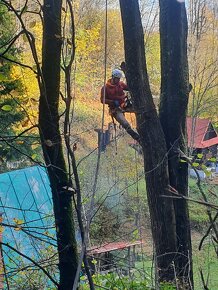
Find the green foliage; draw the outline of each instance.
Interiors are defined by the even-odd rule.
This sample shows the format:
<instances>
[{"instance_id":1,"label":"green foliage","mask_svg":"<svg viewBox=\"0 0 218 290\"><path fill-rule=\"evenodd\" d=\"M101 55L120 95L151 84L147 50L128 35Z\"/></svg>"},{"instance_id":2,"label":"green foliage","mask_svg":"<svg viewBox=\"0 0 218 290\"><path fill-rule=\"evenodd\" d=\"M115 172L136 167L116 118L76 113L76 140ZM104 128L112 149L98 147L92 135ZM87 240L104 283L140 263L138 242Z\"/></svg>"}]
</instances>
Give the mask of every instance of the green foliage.
<instances>
[{"instance_id":1,"label":"green foliage","mask_svg":"<svg viewBox=\"0 0 218 290\"><path fill-rule=\"evenodd\" d=\"M200 252L198 249L199 244L199 240L195 237L193 241L193 255L194 277L194 281L195 289L203 289L203 288L200 275L200 270L202 270L204 276L208 283L208 289L209 289L213 290L218 289L218 275L217 277L218 261L217 256L215 252L215 249L216 245L213 245L212 242L211 236L209 236L205 241Z\"/></svg>"},{"instance_id":2,"label":"green foliage","mask_svg":"<svg viewBox=\"0 0 218 290\"><path fill-rule=\"evenodd\" d=\"M109 273L107 274L101 274L93 275L93 278L94 284L98 285L100 289L102 287L101 286L111 290L154 290L154 288L149 286L148 280L132 277L127 276L119 275L115 273ZM169 283L161 283L160 288L160 290L175 290L176 288L177 287ZM90 289L88 284L83 284L84 282L82 281L86 281L86 277L85 276L81 277L81 283L79 290L86 290Z\"/></svg>"},{"instance_id":3,"label":"green foliage","mask_svg":"<svg viewBox=\"0 0 218 290\"><path fill-rule=\"evenodd\" d=\"M177 289L176 286L169 283L161 283L160 288L160 290L176 290Z\"/></svg>"},{"instance_id":4,"label":"green foliage","mask_svg":"<svg viewBox=\"0 0 218 290\"><path fill-rule=\"evenodd\" d=\"M2 111L6 111L7 112L12 110L12 106L7 104L6 104L2 106L1 109Z\"/></svg>"},{"instance_id":5,"label":"green foliage","mask_svg":"<svg viewBox=\"0 0 218 290\"><path fill-rule=\"evenodd\" d=\"M32 144L31 139L19 138L15 139L14 137L24 130L29 119L24 108L21 104L22 102L21 97L23 93L23 88L21 80L13 75L13 63L2 58L0 66L0 75L4 77L0 77L0 127L1 137L0 143L1 171L7 170L6 169L5 161L18 161L26 158L21 154L23 153L28 155L32 150L31 146ZM4 6L0 4L0 52L6 57L13 60L16 60L20 53L17 47L13 44L8 50L8 46L15 33L15 26L14 19Z\"/></svg>"},{"instance_id":6,"label":"green foliage","mask_svg":"<svg viewBox=\"0 0 218 290\"><path fill-rule=\"evenodd\" d=\"M0 5L0 40L1 43L6 40L9 40L14 31L14 25L15 23L14 18L13 18L7 13L7 9L5 5L1 4Z\"/></svg>"},{"instance_id":7,"label":"green foliage","mask_svg":"<svg viewBox=\"0 0 218 290\"><path fill-rule=\"evenodd\" d=\"M97 241L98 244L103 244L101 243L107 242L116 238L117 229L121 226L120 225L119 217L107 207L103 205L97 203L96 206L95 210L97 211L94 221L91 225L90 232L90 236L92 240L93 241Z\"/></svg>"},{"instance_id":8,"label":"green foliage","mask_svg":"<svg viewBox=\"0 0 218 290\"><path fill-rule=\"evenodd\" d=\"M10 262L7 262L7 266L13 267L13 268L18 270L13 273L8 275L8 281L11 289L18 290L54 290L57 288L54 285L44 273L28 261L23 260L22 256L16 256L16 262L12 259L10 259ZM46 243L42 243L40 247L40 255L42 259L41 261L36 258L31 256L32 259L39 264L48 272L53 276L53 278L58 280L58 269L55 263L57 262L54 257L56 250L53 246L49 246L48 247ZM54 258L54 260L50 261ZM48 260L48 262L45 261Z\"/></svg>"},{"instance_id":9,"label":"green foliage","mask_svg":"<svg viewBox=\"0 0 218 290\"><path fill-rule=\"evenodd\" d=\"M127 145L130 138L125 133L125 136L120 137L117 144L114 142L107 146L106 152L101 154L101 159L100 170L98 176L98 185L95 196L95 211L97 212L92 221L90 234L95 243L99 243L113 241L115 237L122 236L131 241L139 238L137 227L139 223L144 217L148 218L148 207L146 202L145 185L145 181L143 177L142 163L135 159L135 151ZM82 191L86 194L83 197L83 203L87 212L89 209L89 204L92 191L93 178L94 174L91 168L95 167L97 156L97 151L95 151L81 162L79 166L79 173ZM93 141L97 142L97 132L92 139L89 132L89 144ZM93 121L88 119L90 124Z\"/></svg>"},{"instance_id":10,"label":"green foliage","mask_svg":"<svg viewBox=\"0 0 218 290\"><path fill-rule=\"evenodd\" d=\"M115 273L109 273L107 274L103 274L93 275L93 279L95 284L99 286L103 286L104 287L113 290L148 290L150 289L147 284L146 280L139 281L141 280L133 280L128 276L122 276L118 275ZM79 289L82 290L88 290L90 286L86 285L81 285Z\"/></svg>"},{"instance_id":11,"label":"green foliage","mask_svg":"<svg viewBox=\"0 0 218 290\"><path fill-rule=\"evenodd\" d=\"M200 230L205 230L208 225L209 221L207 213L207 207L203 205L193 202L189 202L189 210L190 220L193 228ZM204 182L201 182L201 187L208 201L208 202L216 204L216 196L210 193L213 192L216 194L217 190L217 186L215 184L215 186L208 184ZM189 193L190 197L196 200L202 200L202 195L196 183L196 179L191 179L190 177L189 182Z\"/></svg>"},{"instance_id":12,"label":"green foliage","mask_svg":"<svg viewBox=\"0 0 218 290\"><path fill-rule=\"evenodd\" d=\"M0 104L0 120L1 132L5 132L4 133L8 130L10 131L13 125L22 120L24 116L24 114L20 109L19 111L20 108L16 101L10 98L7 98L1 97Z\"/></svg>"},{"instance_id":13,"label":"green foliage","mask_svg":"<svg viewBox=\"0 0 218 290\"><path fill-rule=\"evenodd\" d=\"M12 142L9 138L13 138L15 134L15 127L18 122L22 121L24 114L20 109L20 108L16 101L10 98L4 97L0 100L0 127L1 137L2 139L0 143L0 155L2 159L0 160L5 161L13 161L17 160L21 157L19 151L20 150L26 153L30 150L30 145L27 144L25 140L21 139L16 139Z\"/></svg>"}]
</instances>

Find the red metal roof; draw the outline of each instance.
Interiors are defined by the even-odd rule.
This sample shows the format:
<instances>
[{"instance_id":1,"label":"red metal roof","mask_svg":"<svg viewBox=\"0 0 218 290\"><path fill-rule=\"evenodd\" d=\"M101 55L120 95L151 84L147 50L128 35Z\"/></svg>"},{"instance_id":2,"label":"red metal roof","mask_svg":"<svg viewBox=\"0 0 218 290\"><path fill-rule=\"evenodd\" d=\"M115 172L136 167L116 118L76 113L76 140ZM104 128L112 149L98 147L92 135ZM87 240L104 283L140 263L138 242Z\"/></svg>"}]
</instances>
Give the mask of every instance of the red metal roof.
<instances>
[{"instance_id":1,"label":"red metal roof","mask_svg":"<svg viewBox=\"0 0 218 290\"><path fill-rule=\"evenodd\" d=\"M114 251L116 250L123 249L133 246L138 245L140 245L144 242L142 241L137 241L133 242L115 242L109 243L96 247L96 246L91 248L87 250L88 254L92 254L90 255Z\"/></svg>"},{"instance_id":2,"label":"red metal roof","mask_svg":"<svg viewBox=\"0 0 218 290\"><path fill-rule=\"evenodd\" d=\"M206 148L210 147L214 145L217 145L218 143L218 137L214 137L216 138L212 138L208 140L202 142L202 146L204 146L201 148Z\"/></svg>"},{"instance_id":3,"label":"red metal roof","mask_svg":"<svg viewBox=\"0 0 218 290\"><path fill-rule=\"evenodd\" d=\"M204 119L187 117L186 121L187 129L188 141L188 145L189 147L198 148L203 148L210 147L210 146L218 144L218 142L217 137L204 141L204 138L207 131L211 122L210 121L209 119ZM192 128L194 128L194 137L193 139L191 134L192 132ZM193 123L194 121L195 123L195 124Z\"/></svg>"}]
</instances>

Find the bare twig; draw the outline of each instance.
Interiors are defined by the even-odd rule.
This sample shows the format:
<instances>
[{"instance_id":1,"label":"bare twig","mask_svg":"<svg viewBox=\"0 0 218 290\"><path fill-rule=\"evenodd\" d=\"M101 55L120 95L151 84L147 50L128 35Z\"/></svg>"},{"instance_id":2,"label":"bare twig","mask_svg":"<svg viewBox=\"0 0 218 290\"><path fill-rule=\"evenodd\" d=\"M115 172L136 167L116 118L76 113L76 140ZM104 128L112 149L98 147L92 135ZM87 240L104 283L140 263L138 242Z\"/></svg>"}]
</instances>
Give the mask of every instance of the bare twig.
<instances>
[{"instance_id":1,"label":"bare twig","mask_svg":"<svg viewBox=\"0 0 218 290\"><path fill-rule=\"evenodd\" d=\"M52 277L42 266L32 259L26 255L16 249L10 245L6 243L2 242L0 242L0 244L9 248L20 255L21 256L30 261L36 266L44 272L44 273L53 283L54 284L58 287L59 285Z\"/></svg>"},{"instance_id":2,"label":"bare twig","mask_svg":"<svg viewBox=\"0 0 218 290\"><path fill-rule=\"evenodd\" d=\"M200 272L201 280L203 284L204 290L210 290L205 282L205 281L202 269L200 269Z\"/></svg>"},{"instance_id":3,"label":"bare twig","mask_svg":"<svg viewBox=\"0 0 218 290\"><path fill-rule=\"evenodd\" d=\"M200 251L202 246L205 239L209 234L213 226L213 225L218 217L218 211L214 218L208 229L205 234L201 240L199 244L199 251Z\"/></svg>"},{"instance_id":4,"label":"bare twig","mask_svg":"<svg viewBox=\"0 0 218 290\"><path fill-rule=\"evenodd\" d=\"M207 198L201 186L201 182L199 174L195 167L193 167L192 163L186 155L180 150L179 151L182 157L193 169L195 171L197 178L197 185L201 193L204 200L205 206L206 204L208 205L207 209L207 213L210 223L211 224L213 229L216 236L216 239L218 239L218 231L216 225L213 221L213 218L210 209L211 208L218 210L218 206L213 204L208 203ZM202 201L201 203L203 204Z\"/></svg>"}]
</instances>

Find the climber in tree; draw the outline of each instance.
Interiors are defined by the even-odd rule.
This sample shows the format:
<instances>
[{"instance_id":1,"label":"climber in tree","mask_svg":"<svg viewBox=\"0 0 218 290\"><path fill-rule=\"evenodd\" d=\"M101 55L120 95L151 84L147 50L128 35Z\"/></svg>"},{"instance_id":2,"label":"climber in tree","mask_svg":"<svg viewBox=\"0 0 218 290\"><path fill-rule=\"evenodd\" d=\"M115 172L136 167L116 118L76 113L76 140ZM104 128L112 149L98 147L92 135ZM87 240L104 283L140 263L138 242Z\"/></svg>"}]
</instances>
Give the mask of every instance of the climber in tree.
<instances>
[{"instance_id":1,"label":"climber in tree","mask_svg":"<svg viewBox=\"0 0 218 290\"><path fill-rule=\"evenodd\" d=\"M126 102L126 97L124 91L124 90L128 91L128 88L126 84L120 80L122 76L122 71L118 69L114 69L112 72L112 78L107 81L106 85L102 87L101 92L101 102L107 104L109 107L109 112L112 117L112 118L116 119L119 124L123 127L132 138L139 142L140 137L138 133L131 128L131 126L124 116L125 109L127 105Z\"/></svg>"}]
</instances>

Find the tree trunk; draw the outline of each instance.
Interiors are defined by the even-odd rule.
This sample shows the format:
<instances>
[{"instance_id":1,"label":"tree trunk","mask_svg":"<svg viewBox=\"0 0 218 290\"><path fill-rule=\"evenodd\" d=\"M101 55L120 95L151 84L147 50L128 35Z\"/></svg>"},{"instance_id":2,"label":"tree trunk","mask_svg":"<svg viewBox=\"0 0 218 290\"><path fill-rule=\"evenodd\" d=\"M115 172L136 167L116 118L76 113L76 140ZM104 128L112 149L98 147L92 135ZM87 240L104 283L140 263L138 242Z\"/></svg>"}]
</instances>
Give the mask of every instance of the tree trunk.
<instances>
[{"instance_id":1,"label":"tree trunk","mask_svg":"<svg viewBox=\"0 0 218 290\"><path fill-rule=\"evenodd\" d=\"M179 149L185 151L184 137L185 133L186 112L188 99L188 70L186 44L187 26L185 6L176 0L160 1L161 11L160 22L161 36L162 70L161 105L160 112L163 131L154 106L148 80L144 47L144 39L138 1L128 0L120 0L121 11L123 24L127 77L128 84L133 94L133 98L136 110L137 127L139 132L143 149L145 173L149 206L151 217L152 231L157 258L157 269L160 281L172 281L179 277L179 289L191 289L193 283L192 274L191 246L190 229L187 205L185 201L174 202L170 199L161 198L161 195L169 195L169 184L182 194L187 195L188 183L187 166L186 162L180 162Z\"/></svg>"},{"instance_id":2,"label":"tree trunk","mask_svg":"<svg viewBox=\"0 0 218 290\"><path fill-rule=\"evenodd\" d=\"M188 196L188 164L185 162L181 162L180 151L186 152L186 116L188 101L189 90L188 71L187 48L187 18L186 14L185 3L174 0L160 0L160 27L161 49L161 91L160 114L160 119L167 143L170 184L180 194ZM193 284L192 261L191 239L187 200L175 200L174 202L176 221L177 247L178 255L176 261L177 274L184 285L188 284Z\"/></svg>"},{"instance_id":3,"label":"tree trunk","mask_svg":"<svg viewBox=\"0 0 218 290\"><path fill-rule=\"evenodd\" d=\"M120 0L121 13L123 25L125 52L126 63L127 69L126 74L128 85L132 93L134 104L136 110L137 128L140 135L144 156L144 163L147 192L151 220L152 232L155 247L157 267L156 267L160 281L174 281L174 276L173 263L176 253L176 234L174 210L172 198L167 199L160 196L165 195L170 195L169 188L168 166L166 145L163 132L160 123L153 101L149 85L147 73L144 46L144 38L143 31L139 9L138 1L132 0Z\"/></svg>"},{"instance_id":4,"label":"tree trunk","mask_svg":"<svg viewBox=\"0 0 218 290\"><path fill-rule=\"evenodd\" d=\"M71 196L67 190L67 186L70 186L64 158L63 154L61 137L59 127L59 121L58 108L59 102L60 80L61 44L62 46L61 33L61 14L62 0L45 0L43 8L44 17L43 30L42 68L43 78L43 82L41 90L39 109L39 120L40 134L43 152L48 171L52 193L55 219L59 259L60 283L59 290L72 290L77 268L77 252L74 227L73 212Z\"/></svg>"}]
</instances>

